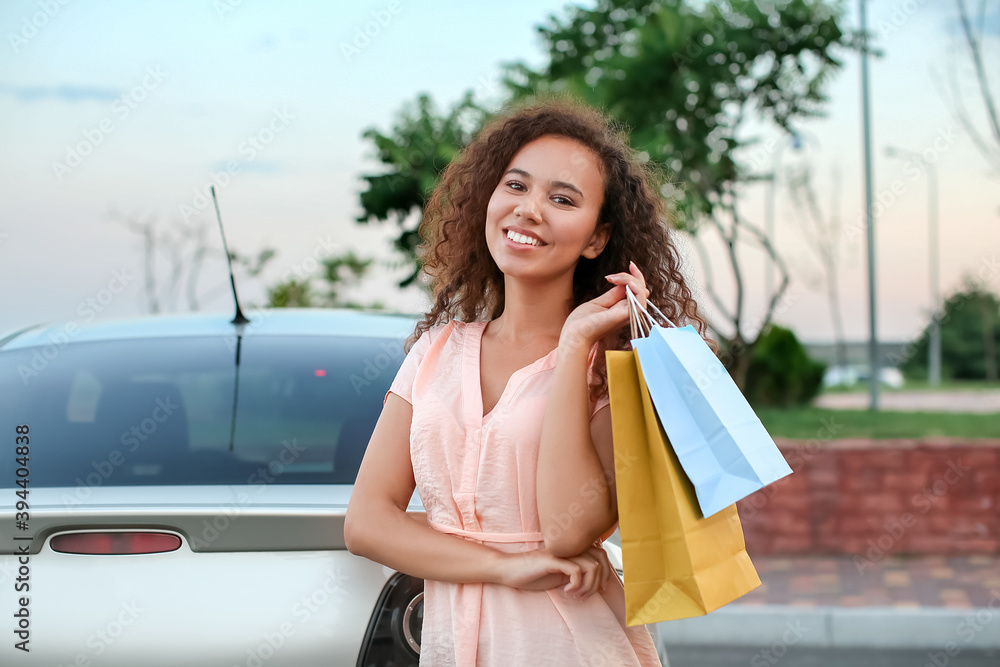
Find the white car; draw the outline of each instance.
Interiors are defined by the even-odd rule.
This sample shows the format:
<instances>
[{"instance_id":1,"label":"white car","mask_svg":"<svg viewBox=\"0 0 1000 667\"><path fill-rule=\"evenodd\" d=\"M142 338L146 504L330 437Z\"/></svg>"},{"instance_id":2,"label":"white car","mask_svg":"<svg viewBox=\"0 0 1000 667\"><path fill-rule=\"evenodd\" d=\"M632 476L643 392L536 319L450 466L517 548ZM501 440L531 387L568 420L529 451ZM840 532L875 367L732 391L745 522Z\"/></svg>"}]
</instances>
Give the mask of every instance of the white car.
<instances>
[{"instance_id":1,"label":"white car","mask_svg":"<svg viewBox=\"0 0 1000 667\"><path fill-rule=\"evenodd\" d=\"M854 386L863 382L867 382L869 375L868 367L864 365L848 365L846 366L832 366L827 368L824 374L823 381L823 387L848 386ZM904 376L898 368L892 367L879 367L879 383L896 389L903 387L905 383Z\"/></svg>"},{"instance_id":2,"label":"white car","mask_svg":"<svg viewBox=\"0 0 1000 667\"><path fill-rule=\"evenodd\" d=\"M0 615L8 624L0 650L0 665L131 667L417 665L419 652L423 582L347 552L342 525L355 477L388 388L404 356L402 342L414 327L414 317L321 309L278 309L258 312L239 326L222 314L193 314L31 328L0 339ZM610 559L621 570L620 550L608 543ZM416 492L408 510L423 511Z\"/></svg>"}]
</instances>

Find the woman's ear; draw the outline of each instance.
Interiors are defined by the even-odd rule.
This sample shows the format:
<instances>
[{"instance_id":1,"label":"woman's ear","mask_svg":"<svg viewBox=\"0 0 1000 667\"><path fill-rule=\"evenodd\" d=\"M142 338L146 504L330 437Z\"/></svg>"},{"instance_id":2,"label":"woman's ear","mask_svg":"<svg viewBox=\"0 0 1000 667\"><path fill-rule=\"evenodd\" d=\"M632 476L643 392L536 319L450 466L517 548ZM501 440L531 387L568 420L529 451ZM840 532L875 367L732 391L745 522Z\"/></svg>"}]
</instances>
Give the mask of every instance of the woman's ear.
<instances>
[{"instance_id":1,"label":"woman's ear","mask_svg":"<svg viewBox=\"0 0 1000 667\"><path fill-rule=\"evenodd\" d=\"M594 259L600 255L610 238L610 233L611 227L610 223L604 222L597 225L593 234L588 244L582 253L583 256L589 259Z\"/></svg>"}]
</instances>

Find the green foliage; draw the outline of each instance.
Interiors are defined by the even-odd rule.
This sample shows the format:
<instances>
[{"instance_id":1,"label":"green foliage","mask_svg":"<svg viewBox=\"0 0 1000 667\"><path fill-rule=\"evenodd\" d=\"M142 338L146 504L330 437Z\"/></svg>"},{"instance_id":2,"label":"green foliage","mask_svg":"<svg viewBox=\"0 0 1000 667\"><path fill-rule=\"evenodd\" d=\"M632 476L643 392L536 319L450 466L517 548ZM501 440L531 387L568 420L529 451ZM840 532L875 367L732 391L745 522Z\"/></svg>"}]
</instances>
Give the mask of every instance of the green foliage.
<instances>
[{"instance_id":1,"label":"green foliage","mask_svg":"<svg viewBox=\"0 0 1000 667\"><path fill-rule=\"evenodd\" d=\"M307 279L303 281L298 281L294 279L289 279L268 289L269 308L313 307L313 298L311 281Z\"/></svg>"},{"instance_id":2,"label":"green foliage","mask_svg":"<svg viewBox=\"0 0 1000 667\"><path fill-rule=\"evenodd\" d=\"M234 265L241 266L250 276L255 277L259 276L267 265L276 255L277 251L272 248L265 248L259 252L256 257L248 255L242 255L235 251L230 250L229 255Z\"/></svg>"},{"instance_id":3,"label":"green foliage","mask_svg":"<svg viewBox=\"0 0 1000 667\"><path fill-rule=\"evenodd\" d=\"M997 380L997 350L1000 346L1000 300L997 295L971 280L966 280L965 285L946 299L940 316L942 371L942 378L974 380ZM925 379L928 375L928 353L931 325L929 323L920 336L903 350L904 358L901 369L907 376Z\"/></svg>"},{"instance_id":4,"label":"green foliage","mask_svg":"<svg viewBox=\"0 0 1000 667\"><path fill-rule=\"evenodd\" d=\"M420 94L415 104L408 105L398 116L394 126L387 135L371 127L361 135L375 144L378 159L385 167L384 173L361 176L368 186L360 197L363 213L356 221L367 225L372 218L380 222L393 221L400 229L399 236L393 240L393 247L402 253L414 269L398 286L405 287L414 282L422 265L415 250L421 241L417 231L424 205L437 183L441 172L470 140L486 120L487 112L473 102L471 93L467 93L463 99L444 115L439 112L428 95Z\"/></svg>"},{"instance_id":5,"label":"green foliage","mask_svg":"<svg viewBox=\"0 0 1000 667\"><path fill-rule=\"evenodd\" d=\"M791 330L772 323L757 341L748 371L744 393L748 401L755 406L766 406L787 407L806 403L816 396L820 389L826 365L810 358L805 349Z\"/></svg>"},{"instance_id":6,"label":"green foliage","mask_svg":"<svg viewBox=\"0 0 1000 667\"><path fill-rule=\"evenodd\" d=\"M380 309L384 307L382 303L364 304L346 300L342 293L345 288L358 285L369 269L374 260L360 258L351 249L343 254L323 259L321 277L325 290L318 293L313 285L313 277L307 277L301 280L289 278L268 289L269 306L274 308L285 307L324 307L337 308Z\"/></svg>"},{"instance_id":7,"label":"green foliage","mask_svg":"<svg viewBox=\"0 0 1000 667\"><path fill-rule=\"evenodd\" d=\"M693 228L700 218L717 208L736 182L756 178L760 160L740 161L737 154L754 140L737 138L738 126L750 115L759 120L770 120L790 132L795 120L818 115L827 99L822 89L832 73L842 67L836 52L856 46L856 39L840 29L841 4L809 0L766 2L743 0L713 0L695 3L681 0L599 0L595 9L572 7L564 19L553 15L539 31L548 49L550 64L536 71L522 64L508 65L506 83L516 98L529 97L541 91L568 91L609 112L630 127L632 145L654 162L670 168L681 190L668 187L666 194L674 197L681 222Z\"/></svg>"},{"instance_id":8,"label":"green foliage","mask_svg":"<svg viewBox=\"0 0 1000 667\"><path fill-rule=\"evenodd\" d=\"M755 140L736 138L737 129L746 117L770 119L788 130L797 119L818 115L826 99L822 87L842 63L834 56L839 49L855 46L856 40L840 29L841 4L809 0L788 0L778 3L714 0L707 3L686 3L679 0L599 0L594 10L570 6L566 18L550 16L547 24L538 28L548 49L549 64L536 71L519 62L506 67L505 86L512 101L552 91L565 91L606 110L630 128L632 145L655 163L673 172L674 184L665 186L664 193L681 214L678 222L693 228L698 218L720 204L737 181L758 178L759 160L738 159L738 152L752 146ZM421 265L416 253L420 213L442 170L491 115L469 93L447 112L439 111L426 93L402 110L388 134L370 127L362 136L373 141L384 172L361 177L368 187L361 193L361 223L393 221L401 230L393 245L414 268L399 286L406 287L416 279Z\"/></svg>"}]
</instances>

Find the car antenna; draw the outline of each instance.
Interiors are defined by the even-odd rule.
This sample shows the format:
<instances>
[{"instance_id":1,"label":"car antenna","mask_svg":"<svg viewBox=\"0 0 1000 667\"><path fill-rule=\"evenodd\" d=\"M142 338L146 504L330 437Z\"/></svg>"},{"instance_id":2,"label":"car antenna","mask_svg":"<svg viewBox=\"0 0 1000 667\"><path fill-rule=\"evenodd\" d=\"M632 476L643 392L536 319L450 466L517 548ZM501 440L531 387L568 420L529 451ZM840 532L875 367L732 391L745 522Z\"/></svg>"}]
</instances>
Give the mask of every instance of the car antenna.
<instances>
[{"instance_id":1,"label":"car antenna","mask_svg":"<svg viewBox=\"0 0 1000 667\"><path fill-rule=\"evenodd\" d=\"M230 282L236 307L236 314L231 323L238 325L235 364L233 408L231 419L229 443L229 451L233 452L236 425L239 379L242 336L242 326L250 321L243 314L239 303L232 266L232 259L226 241L214 185L210 188L220 229L229 272Z\"/></svg>"},{"instance_id":2,"label":"car antenna","mask_svg":"<svg viewBox=\"0 0 1000 667\"><path fill-rule=\"evenodd\" d=\"M242 312L238 298L232 266L232 258L227 245L217 199L214 184L210 188L219 226L227 261L231 286L236 308L236 313L234 319L230 321L233 324L245 324L250 321Z\"/></svg>"}]
</instances>

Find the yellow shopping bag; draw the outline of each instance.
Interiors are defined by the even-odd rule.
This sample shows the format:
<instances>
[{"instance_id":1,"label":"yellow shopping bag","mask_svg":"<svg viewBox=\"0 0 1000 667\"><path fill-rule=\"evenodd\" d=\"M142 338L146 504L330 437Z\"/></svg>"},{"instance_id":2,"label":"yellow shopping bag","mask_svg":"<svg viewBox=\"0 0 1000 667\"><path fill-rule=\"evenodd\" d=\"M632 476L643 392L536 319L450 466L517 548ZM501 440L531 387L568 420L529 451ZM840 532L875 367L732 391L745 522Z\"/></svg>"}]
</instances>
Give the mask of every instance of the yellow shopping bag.
<instances>
[{"instance_id":1,"label":"yellow shopping bag","mask_svg":"<svg viewBox=\"0 0 1000 667\"><path fill-rule=\"evenodd\" d=\"M741 523L734 504L706 518L702 518L693 486L684 473L659 421L643 377L636 352L608 350L606 354L612 422L620 532L622 544L627 626L631 626L704 615L736 599L759 586L761 582L746 551Z\"/></svg>"}]
</instances>

